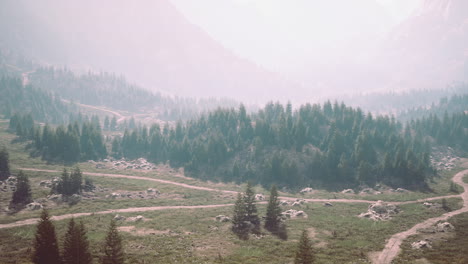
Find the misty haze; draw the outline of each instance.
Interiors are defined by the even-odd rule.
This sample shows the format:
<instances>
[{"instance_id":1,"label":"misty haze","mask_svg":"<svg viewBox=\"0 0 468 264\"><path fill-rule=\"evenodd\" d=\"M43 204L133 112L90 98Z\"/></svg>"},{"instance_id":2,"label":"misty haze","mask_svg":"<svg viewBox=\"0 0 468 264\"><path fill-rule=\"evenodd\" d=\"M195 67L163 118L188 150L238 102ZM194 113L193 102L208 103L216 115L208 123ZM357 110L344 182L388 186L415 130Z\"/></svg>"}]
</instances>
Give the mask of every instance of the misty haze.
<instances>
[{"instance_id":1,"label":"misty haze","mask_svg":"<svg viewBox=\"0 0 468 264\"><path fill-rule=\"evenodd\" d=\"M253 263L370 263L374 264L407 263L468 263L468 55L468 0L145 0L135 1L113 0L1 0L0 5L0 263L48 264Z\"/></svg>"}]
</instances>

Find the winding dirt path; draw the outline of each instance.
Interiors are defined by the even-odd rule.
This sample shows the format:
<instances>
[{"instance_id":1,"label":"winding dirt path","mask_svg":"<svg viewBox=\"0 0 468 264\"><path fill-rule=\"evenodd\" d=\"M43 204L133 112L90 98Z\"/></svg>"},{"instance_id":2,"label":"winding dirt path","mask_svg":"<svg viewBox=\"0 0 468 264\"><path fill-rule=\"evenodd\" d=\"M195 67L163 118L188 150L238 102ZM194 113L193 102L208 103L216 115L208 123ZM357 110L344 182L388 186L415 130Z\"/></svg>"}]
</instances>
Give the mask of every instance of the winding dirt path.
<instances>
[{"instance_id":1,"label":"winding dirt path","mask_svg":"<svg viewBox=\"0 0 468 264\"><path fill-rule=\"evenodd\" d=\"M122 209L118 209L108 210L96 212L78 213L72 214L66 214L58 216L52 216L50 220L63 220L68 219L73 217L77 218L78 217L109 214L120 213L127 213L142 212L155 211L177 209L189 209L212 208L233 206L235 204L216 204L214 205L208 205L186 206L167 206L145 207L135 207ZM39 218L31 218L33 219L28 219L6 224L0 224L0 229L3 229L17 227L37 224Z\"/></svg>"},{"instance_id":2,"label":"winding dirt path","mask_svg":"<svg viewBox=\"0 0 468 264\"><path fill-rule=\"evenodd\" d=\"M118 118L117 121L119 123L123 121L126 117L124 116L120 113L116 111L110 110L105 108L89 105L83 104L75 102L74 103L74 104L81 107L88 108L104 112L106 112L110 113L114 115ZM64 102L70 104L71 102L70 100L62 99L60 100Z\"/></svg>"},{"instance_id":3,"label":"winding dirt path","mask_svg":"<svg viewBox=\"0 0 468 264\"><path fill-rule=\"evenodd\" d=\"M157 182L161 183L174 185L190 189L203 190L201 191L219 192L233 194L239 193L236 191L217 189L206 187L196 186L183 183L166 180L152 178L140 176L125 175L119 174L98 173L88 172L81 172L85 175L101 177L120 178L139 180L143 180ZM366 200L350 199L304 199L305 201L312 202L326 202L349 203L375 203L375 201ZM29 168L18 168L19 170L28 171L58 173L62 172L57 170L52 170ZM281 196L278 198L285 200L296 200L296 197L287 197ZM399 204L397 201L395 204Z\"/></svg>"},{"instance_id":4,"label":"winding dirt path","mask_svg":"<svg viewBox=\"0 0 468 264\"><path fill-rule=\"evenodd\" d=\"M468 212L468 184L463 182L463 176L468 173L468 169L460 172L455 175L452 180L455 183L460 185L464 188L464 192L460 195L464 203L462 208L458 210L446 213L441 216L433 218L428 219L423 222L417 224L410 229L400 233L393 235L388 241L383 250L373 262L375 264L391 264L394 258L398 255L400 251L400 247L403 241L410 236L417 234L419 229L427 228L434 225L439 221L444 221L453 216L463 213Z\"/></svg>"}]
</instances>

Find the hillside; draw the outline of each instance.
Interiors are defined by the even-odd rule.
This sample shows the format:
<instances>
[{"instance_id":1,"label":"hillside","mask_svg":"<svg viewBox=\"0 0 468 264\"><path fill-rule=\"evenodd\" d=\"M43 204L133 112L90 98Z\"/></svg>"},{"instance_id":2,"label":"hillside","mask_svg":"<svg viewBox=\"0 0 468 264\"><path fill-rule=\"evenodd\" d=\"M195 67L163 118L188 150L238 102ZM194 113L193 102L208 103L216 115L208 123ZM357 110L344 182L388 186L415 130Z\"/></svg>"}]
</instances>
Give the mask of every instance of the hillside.
<instances>
[{"instance_id":1,"label":"hillside","mask_svg":"<svg viewBox=\"0 0 468 264\"><path fill-rule=\"evenodd\" d=\"M38 2L8 0L0 2L0 33L5 37L0 40L0 48L11 50L47 65L66 65L71 68L101 70L123 74L132 82L136 82L154 91L165 91L175 95L213 97L231 97L247 101L270 100L268 91L273 89L284 92L280 94L275 94L276 98L287 94L287 88L295 85L244 59L238 57L224 48L198 27L188 22L168 0L130 2L126 1L76 1L68 3L56 0L50 0Z\"/></svg>"}]
</instances>

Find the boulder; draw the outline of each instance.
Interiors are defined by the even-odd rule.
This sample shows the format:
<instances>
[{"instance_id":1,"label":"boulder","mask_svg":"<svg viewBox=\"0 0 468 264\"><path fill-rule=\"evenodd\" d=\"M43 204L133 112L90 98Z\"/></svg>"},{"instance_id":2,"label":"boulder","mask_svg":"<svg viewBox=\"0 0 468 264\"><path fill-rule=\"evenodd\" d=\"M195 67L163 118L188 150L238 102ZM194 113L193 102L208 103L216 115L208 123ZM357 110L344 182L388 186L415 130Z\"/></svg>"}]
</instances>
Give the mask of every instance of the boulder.
<instances>
[{"instance_id":1,"label":"boulder","mask_svg":"<svg viewBox=\"0 0 468 264\"><path fill-rule=\"evenodd\" d=\"M120 194L118 193L113 192L115 193L111 193L110 197L112 198L116 198L120 196Z\"/></svg>"},{"instance_id":2,"label":"boulder","mask_svg":"<svg viewBox=\"0 0 468 264\"><path fill-rule=\"evenodd\" d=\"M302 194L313 192L313 189L309 187L303 189L299 192Z\"/></svg>"},{"instance_id":3,"label":"boulder","mask_svg":"<svg viewBox=\"0 0 468 264\"><path fill-rule=\"evenodd\" d=\"M48 199L52 201L57 202L62 201L62 194L56 194L48 196Z\"/></svg>"},{"instance_id":4,"label":"boulder","mask_svg":"<svg viewBox=\"0 0 468 264\"><path fill-rule=\"evenodd\" d=\"M119 221L124 220L127 218L123 216L117 214L116 216L115 214L114 220Z\"/></svg>"},{"instance_id":5,"label":"boulder","mask_svg":"<svg viewBox=\"0 0 468 264\"><path fill-rule=\"evenodd\" d=\"M334 205L329 202L325 202L323 205L326 207L331 207Z\"/></svg>"},{"instance_id":6,"label":"boulder","mask_svg":"<svg viewBox=\"0 0 468 264\"><path fill-rule=\"evenodd\" d=\"M144 220L144 217L140 215L139 215L135 217L130 217L126 219L126 221L131 222L139 222ZM124 218L123 220L125 220Z\"/></svg>"},{"instance_id":7,"label":"boulder","mask_svg":"<svg viewBox=\"0 0 468 264\"><path fill-rule=\"evenodd\" d=\"M35 202L33 202L26 205L26 207L27 209L32 211L37 210L39 210L43 208L42 204Z\"/></svg>"},{"instance_id":8,"label":"boulder","mask_svg":"<svg viewBox=\"0 0 468 264\"><path fill-rule=\"evenodd\" d=\"M292 203L292 206L300 207L301 205L301 203L297 201L296 201Z\"/></svg>"},{"instance_id":9,"label":"boulder","mask_svg":"<svg viewBox=\"0 0 468 264\"><path fill-rule=\"evenodd\" d=\"M365 188L361 190L360 194L373 194L374 192L374 190L370 188Z\"/></svg>"},{"instance_id":10,"label":"boulder","mask_svg":"<svg viewBox=\"0 0 468 264\"><path fill-rule=\"evenodd\" d=\"M101 163L95 165L96 170L97 169L104 169L107 167L103 164L99 164Z\"/></svg>"},{"instance_id":11,"label":"boulder","mask_svg":"<svg viewBox=\"0 0 468 264\"><path fill-rule=\"evenodd\" d=\"M368 210L367 212L363 213L362 213L358 216L362 218L367 218L376 221L386 220L390 219L392 215L399 213L399 210L395 205L383 202L384 201L377 201L376 203L369 205Z\"/></svg>"},{"instance_id":12,"label":"boulder","mask_svg":"<svg viewBox=\"0 0 468 264\"><path fill-rule=\"evenodd\" d=\"M303 211L301 211L290 209L286 211L281 213L282 217L286 219L291 218L306 218L309 216Z\"/></svg>"},{"instance_id":13,"label":"boulder","mask_svg":"<svg viewBox=\"0 0 468 264\"><path fill-rule=\"evenodd\" d=\"M428 248L432 248L431 243L430 245L429 241L425 240L420 240L422 241L413 242L411 245L413 249L419 249Z\"/></svg>"},{"instance_id":14,"label":"boulder","mask_svg":"<svg viewBox=\"0 0 468 264\"><path fill-rule=\"evenodd\" d=\"M403 188L398 188L394 191L401 193L407 192L409 191Z\"/></svg>"},{"instance_id":15,"label":"boulder","mask_svg":"<svg viewBox=\"0 0 468 264\"><path fill-rule=\"evenodd\" d=\"M285 200L281 200L280 203L281 206L288 206L289 204L289 202Z\"/></svg>"},{"instance_id":16,"label":"boulder","mask_svg":"<svg viewBox=\"0 0 468 264\"><path fill-rule=\"evenodd\" d=\"M454 230L455 229L453 225L448 222L444 222L442 223L438 223L436 226L436 231L439 232L449 232Z\"/></svg>"},{"instance_id":17,"label":"boulder","mask_svg":"<svg viewBox=\"0 0 468 264\"><path fill-rule=\"evenodd\" d=\"M219 215L215 217L216 221L221 222L230 222L231 220L230 218L224 215Z\"/></svg>"},{"instance_id":18,"label":"boulder","mask_svg":"<svg viewBox=\"0 0 468 264\"><path fill-rule=\"evenodd\" d=\"M354 194L355 192L351 189L346 189L342 191L341 192L341 193L346 194Z\"/></svg>"},{"instance_id":19,"label":"boulder","mask_svg":"<svg viewBox=\"0 0 468 264\"><path fill-rule=\"evenodd\" d=\"M75 204L81 201L82 200L82 196L81 196L77 194L72 194L74 195L69 196L67 199L68 202L72 204Z\"/></svg>"},{"instance_id":20,"label":"boulder","mask_svg":"<svg viewBox=\"0 0 468 264\"><path fill-rule=\"evenodd\" d=\"M149 194L160 194L159 190L152 188L150 188L145 191Z\"/></svg>"},{"instance_id":21,"label":"boulder","mask_svg":"<svg viewBox=\"0 0 468 264\"><path fill-rule=\"evenodd\" d=\"M255 197L255 199L261 201L265 200L265 198L263 194L256 194Z\"/></svg>"}]
</instances>

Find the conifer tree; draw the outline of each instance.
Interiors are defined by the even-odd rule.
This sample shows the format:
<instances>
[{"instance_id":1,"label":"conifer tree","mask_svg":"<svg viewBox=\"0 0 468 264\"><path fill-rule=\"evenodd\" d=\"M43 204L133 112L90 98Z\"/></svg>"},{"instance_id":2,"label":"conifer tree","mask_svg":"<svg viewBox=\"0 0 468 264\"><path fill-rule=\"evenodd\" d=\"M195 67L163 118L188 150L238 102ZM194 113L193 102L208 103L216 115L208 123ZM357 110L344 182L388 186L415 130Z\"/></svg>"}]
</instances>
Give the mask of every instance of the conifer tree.
<instances>
[{"instance_id":1,"label":"conifer tree","mask_svg":"<svg viewBox=\"0 0 468 264\"><path fill-rule=\"evenodd\" d=\"M108 232L105 240L104 251L104 255L101 262L103 264L124 264L124 253L122 244L122 240L119 234L117 229L115 220L111 220Z\"/></svg>"},{"instance_id":2,"label":"conifer tree","mask_svg":"<svg viewBox=\"0 0 468 264\"><path fill-rule=\"evenodd\" d=\"M9 159L9 155L6 149L4 147L0 149L0 181L4 181L5 180L10 176Z\"/></svg>"},{"instance_id":3,"label":"conifer tree","mask_svg":"<svg viewBox=\"0 0 468 264\"><path fill-rule=\"evenodd\" d=\"M250 182L247 183L247 184L245 196L244 196L246 212L246 220L252 224L252 229L251 231L255 234L261 233L260 232L260 219L259 219L255 201L255 195L253 191L252 186Z\"/></svg>"},{"instance_id":4,"label":"conifer tree","mask_svg":"<svg viewBox=\"0 0 468 264\"><path fill-rule=\"evenodd\" d=\"M309 239L307 230L303 230L298 246L295 257L294 264L310 264L314 262L314 258L313 251L310 240Z\"/></svg>"},{"instance_id":5,"label":"conifer tree","mask_svg":"<svg viewBox=\"0 0 468 264\"><path fill-rule=\"evenodd\" d=\"M50 220L49 213L45 210L43 210L37 227L34 244L34 251L32 256L32 260L34 264L62 264L61 259L59 253L58 245L56 237L55 228L53 224Z\"/></svg>"},{"instance_id":6,"label":"conifer tree","mask_svg":"<svg viewBox=\"0 0 468 264\"><path fill-rule=\"evenodd\" d=\"M81 193L82 189L82 182L83 176L82 178L82 173L78 167L76 167L72 173L70 175L70 188L71 194L77 194Z\"/></svg>"},{"instance_id":7,"label":"conifer tree","mask_svg":"<svg viewBox=\"0 0 468 264\"><path fill-rule=\"evenodd\" d=\"M64 239L63 252L63 264L88 264L92 263L92 257L89 250L89 243L87 237L85 228L83 222L76 224L73 218L69 222L67 232Z\"/></svg>"},{"instance_id":8,"label":"conifer tree","mask_svg":"<svg viewBox=\"0 0 468 264\"><path fill-rule=\"evenodd\" d=\"M15 192L13 193L10 207L21 207L27 204L32 202L31 194L31 190L28 177L21 171L18 174Z\"/></svg>"},{"instance_id":9,"label":"conifer tree","mask_svg":"<svg viewBox=\"0 0 468 264\"><path fill-rule=\"evenodd\" d=\"M244 240L248 239L249 233L249 227L250 225L246 218L246 210L244 198L241 194L242 193L238 193L237 199L234 208L232 224L231 230L241 239L245 239Z\"/></svg>"},{"instance_id":10,"label":"conifer tree","mask_svg":"<svg viewBox=\"0 0 468 264\"><path fill-rule=\"evenodd\" d=\"M281 210L279 206L277 187L274 184L271 189L270 194L269 202L267 208L265 223L265 229L275 234L278 230L281 222Z\"/></svg>"}]
</instances>

